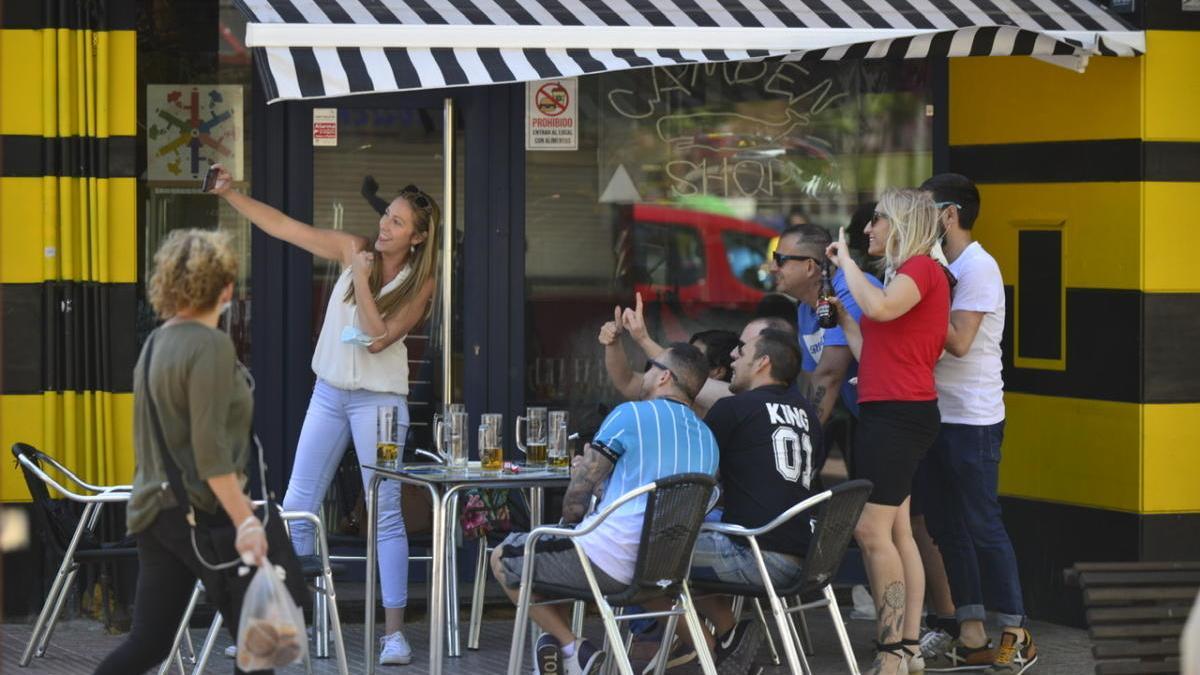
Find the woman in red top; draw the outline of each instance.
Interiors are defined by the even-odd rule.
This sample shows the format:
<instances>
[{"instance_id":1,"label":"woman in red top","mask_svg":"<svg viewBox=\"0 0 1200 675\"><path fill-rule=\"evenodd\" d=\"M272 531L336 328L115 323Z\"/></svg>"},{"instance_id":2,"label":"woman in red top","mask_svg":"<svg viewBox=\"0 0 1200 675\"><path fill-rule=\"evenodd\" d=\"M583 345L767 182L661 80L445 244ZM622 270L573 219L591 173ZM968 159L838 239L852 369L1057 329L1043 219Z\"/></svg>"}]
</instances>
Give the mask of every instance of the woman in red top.
<instances>
[{"instance_id":1,"label":"woman in red top","mask_svg":"<svg viewBox=\"0 0 1200 675\"><path fill-rule=\"evenodd\" d=\"M946 270L929 255L940 237L936 208L929 194L916 190L890 190L884 193L870 223L865 227L871 255L884 257L887 282L883 290L872 285L848 253L844 228L826 254L843 269L848 288L862 310L861 327L843 310L838 316L852 352L859 361L858 392L860 415L853 451L853 477L872 480L874 487L854 533L863 553L878 616L878 654L869 673L900 673L900 659L907 659L912 672L924 671L917 642L925 584L921 560L910 526L909 501L912 479L918 462L934 441L940 425L933 371L944 344L949 319L950 285Z\"/></svg>"}]
</instances>

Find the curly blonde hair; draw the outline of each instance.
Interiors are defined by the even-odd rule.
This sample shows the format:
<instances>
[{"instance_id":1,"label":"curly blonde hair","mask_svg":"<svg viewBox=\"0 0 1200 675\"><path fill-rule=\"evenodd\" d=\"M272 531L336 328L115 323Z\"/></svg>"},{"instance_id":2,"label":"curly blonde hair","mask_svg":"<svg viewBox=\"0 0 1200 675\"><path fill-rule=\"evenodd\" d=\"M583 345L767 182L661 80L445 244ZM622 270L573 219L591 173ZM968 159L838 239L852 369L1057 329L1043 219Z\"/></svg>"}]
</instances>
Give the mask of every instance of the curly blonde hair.
<instances>
[{"instance_id":1,"label":"curly blonde hair","mask_svg":"<svg viewBox=\"0 0 1200 675\"><path fill-rule=\"evenodd\" d=\"M163 242L154 256L154 271L149 282L148 297L158 316L165 321L183 310L207 311L216 305L222 290L236 279L238 262L231 245L230 237L226 232L195 229L173 230Z\"/></svg>"}]
</instances>

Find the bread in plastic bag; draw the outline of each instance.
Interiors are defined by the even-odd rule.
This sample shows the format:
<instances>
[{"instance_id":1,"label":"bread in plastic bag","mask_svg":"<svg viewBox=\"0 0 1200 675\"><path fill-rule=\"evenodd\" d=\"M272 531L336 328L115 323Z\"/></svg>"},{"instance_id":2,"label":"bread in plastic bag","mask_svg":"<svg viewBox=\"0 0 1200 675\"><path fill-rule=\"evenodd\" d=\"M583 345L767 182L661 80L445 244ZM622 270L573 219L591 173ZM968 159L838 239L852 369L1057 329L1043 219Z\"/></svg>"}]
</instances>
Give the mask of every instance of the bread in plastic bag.
<instances>
[{"instance_id":1,"label":"bread in plastic bag","mask_svg":"<svg viewBox=\"0 0 1200 675\"><path fill-rule=\"evenodd\" d=\"M243 599L237 642L237 666L244 671L250 671L277 668L296 663L305 657L308 648L303 613L293 600L283 581L284 570L267 562L256 570Z\"/></svg>"}]
</instances>

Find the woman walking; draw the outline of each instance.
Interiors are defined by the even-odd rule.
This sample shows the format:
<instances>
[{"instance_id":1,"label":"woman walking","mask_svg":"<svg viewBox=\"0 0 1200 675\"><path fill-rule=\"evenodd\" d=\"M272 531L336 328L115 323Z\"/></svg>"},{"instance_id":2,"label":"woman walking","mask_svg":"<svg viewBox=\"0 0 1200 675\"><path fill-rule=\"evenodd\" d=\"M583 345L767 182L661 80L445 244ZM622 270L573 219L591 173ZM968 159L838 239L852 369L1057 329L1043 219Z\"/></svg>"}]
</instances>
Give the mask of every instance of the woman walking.
<instances>
[{"instance_id":1,"label":"woman walking","mask_svg":"<svg viewBox=\"0 0 1200 675\"><path fill-rule=\"evenodd\" d=\"M844 310L838 316L853 354L860 362L858 393L860 416L854 446L853 477L871 480L875 486L854 532L863 554L878 616L878 652L869 674L924 672L918 644L924 581L921 559L911 531L909 507L912 479L918 462L937 437L940 420L932 371L944 345L949 318L950 284L948 273L931 255L940 236L936 208L929 194L916 190L890 190L884 193L865 231L868 236L868 254L884 257L886 286L881 289L871 284L850 255L844 228L826 255L843 269L849 290L862 311L861 329Z\"/></svg>"},{"instance_id":2,"label":"woman walking","mask_svg":"<svg viewBox=\"0 0 1200 675\"><path fill-rule=\"evenodd\" d=\"M282 503L286 510L317 512L348 443L352 440L362 467L376 460L376 410L380 405L398 408L401 445L408 425L408 353L403 338L426 316L434 284L436 238L441 212L432 198L414 186L405 187L386 207L374 239L304 224L263 203L234 190L228 172L220 166L212 191L268 234L342 266L332 292L311 364L317 378L298 442L291 477ZM408 664L412 652L401 630L407 601L408 544L400 503L400 484L384 480L379 491L378 538L380 586L385 614L385 629L380 656L380 664ZM301 556L314 551L313 529L296 524L292 529L293 545ZM371 476L364 470L361 477L365 488Z\"/></svg>"},{"instance_id":3,"label":"woman walking","mask_svg":"<svg viewBox=\"0 0 1200 675\"><path fill-rule=\"evenodd\" d=\"M127 514L127 530L137 538L139 570L130 635L98 666L97 675L128 675L142 673L166 659L197 579L203 581L209 598L221 611L226 626L236 640L243 596L251 576L239 576L230 565L237 565L234 551L215 551L208 533L221 527L230 532L236 523L236 554L258 565L267 555L269 546L286 552L287 540L277 511L268 517L268 527L256 516L243 489L251 449L250 434L253 406L250 384L228 335L217 329L219 319L232 297L238 263L225 234L211 231L179 230L171 233L154 256L154 271L149 283L149 300L164 324L151 333L135 367L134 388L135 477ZM294 596L301 592L300 569L293 556L276 556L287 566ZM195 529L184 518L190 505L195 517Z\"/></svg>"}]
</instances>

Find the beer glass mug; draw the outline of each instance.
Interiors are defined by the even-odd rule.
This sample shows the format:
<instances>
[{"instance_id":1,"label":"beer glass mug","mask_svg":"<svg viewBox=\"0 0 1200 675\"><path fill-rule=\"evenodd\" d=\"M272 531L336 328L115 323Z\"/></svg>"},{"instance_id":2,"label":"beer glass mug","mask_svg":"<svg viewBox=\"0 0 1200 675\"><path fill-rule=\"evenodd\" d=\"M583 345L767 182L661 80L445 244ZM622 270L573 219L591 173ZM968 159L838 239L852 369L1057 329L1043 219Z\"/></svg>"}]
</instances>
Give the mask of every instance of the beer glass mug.
<instances>
[{"instance_id":1,"label":"beer glass mug","mask_svg":"<svg viewBox=\"0 0 1200 675\"><path fill-rule=\"evenodd\" d=\"M481 418L482 422L478 431L480 466L485 473L498 473L503 467L503 453L501 445L502 419L503 414L484 414Z\"/></svg>"},{"instance_id":2,"label":"beer glass mug","mask_svg":"<svg viewBox=\"0 0 1200 675\"><path fill-rule=\"evenodd\" d=\"M526 456L526 465L532 467L545 467L547 459L547 407L528 407L525 416L518 416L515 422L515 433L517 446ZM521 424L524 419L526 428L525 441L522 442Z\"/></svg>"},{"instance_id":3,"label":"beer glass mug","mask_svg":"<svg viewBox=\"0 0 1200 675\"><path fill-rule=\"evenodd\" d=\"M377 406L377 462L381 465L395 464L398 459L399 452L399 414L397 406Z\"/></svg>"},{"instance_id":4,"label":"beer glass mug","mask_svg":"<svg viewBox=\"0 0 1200 675\"><path fill-rule=\"evenodd\" d=\"M567 441L568 411L556 410L549 413L548 422L548 433L547 456L549 467L556 469L565 469L570 467L570 455Z\"/></svg>"},{"instance_id":5,"label":"beer glass mug","mask_svg":"<svg viewBox=\"0 0 1200 675\"><path fill-rule=\"evenodd\" d=\"M445 446L448 436L448 429L446 423L455 413L466 413L465 404L455 403L444 406L445 413L434 413L432 420L434 445L438 455L442 457L443 461L448 461L447 452Z\"/></svg>"},{"instance_id":6,"label":"beer glass mug","mask_svg":"<svg viewBox=\"0 0 1200 675\"><path fill-rule=\"evenodd\" d=\"M445 425L445 450L442 454L444 460L451 471L466 471L467 461L466 437L468 425L468 416L465 412L451 412Z\"/></svg>"}]
</instances>

